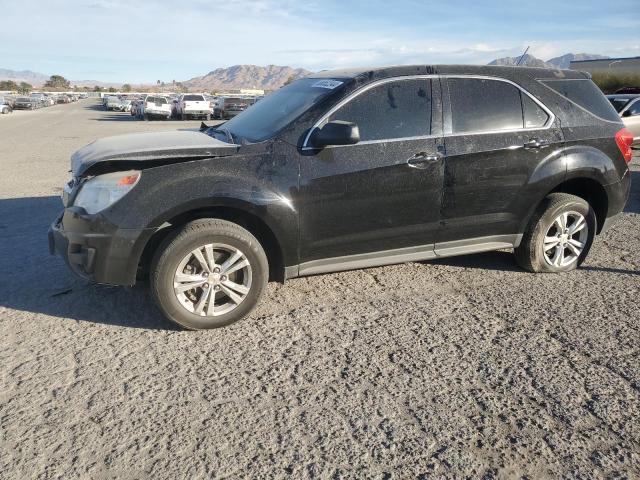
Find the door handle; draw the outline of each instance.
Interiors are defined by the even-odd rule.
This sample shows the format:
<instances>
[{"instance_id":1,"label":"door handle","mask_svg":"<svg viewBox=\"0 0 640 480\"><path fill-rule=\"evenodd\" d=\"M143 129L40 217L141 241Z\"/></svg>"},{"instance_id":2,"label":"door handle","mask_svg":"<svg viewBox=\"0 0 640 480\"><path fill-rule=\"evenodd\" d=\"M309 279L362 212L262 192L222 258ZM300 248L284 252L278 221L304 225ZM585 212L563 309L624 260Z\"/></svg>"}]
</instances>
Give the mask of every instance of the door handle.
<instances>
[{"instance_id":1,"label":"door handle","mask_svg":"<svg viewBox=\"0 0 640 480\"><path fill-rule=\"evenodd\" d=\"M536 137L529 139L528 141L524 143L524 148L527 149L537 149L544 148L549 146L549 142L546 140L541 139Z\"/></svg>"},{"instance_id":2,"label":"door handle","mask_svg":"<svg viewBox=\"0 0 640 480\"><path fill-rule=\"evenodd\" d=\"M423 169L427 168L430 164L440 160L442 155L434 154L430 154L426 152L418 152L406 161L408 165L413 168Z\"/></svg>"}]
</instances>

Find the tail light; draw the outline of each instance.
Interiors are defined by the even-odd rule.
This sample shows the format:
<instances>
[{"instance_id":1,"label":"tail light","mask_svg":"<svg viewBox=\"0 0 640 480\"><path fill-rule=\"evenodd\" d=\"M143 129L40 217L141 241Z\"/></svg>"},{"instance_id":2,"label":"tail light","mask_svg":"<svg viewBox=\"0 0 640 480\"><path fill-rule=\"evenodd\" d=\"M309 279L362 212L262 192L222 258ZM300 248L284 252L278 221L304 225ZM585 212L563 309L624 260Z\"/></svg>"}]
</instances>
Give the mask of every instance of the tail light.
<instances>
[{"instance_id":1,"label":"tail light","mask_svg":"<svg viewBox=\"0 0 640 480\"><path fill-rule=\"evenodd\" d=\"M616 143L622 154L626 162L629 163L631 162L633 153L632 152L631 146L634 140L633 134L627 129L623 128L616 133L615 138Z\"/></svg>"}]
</instances>

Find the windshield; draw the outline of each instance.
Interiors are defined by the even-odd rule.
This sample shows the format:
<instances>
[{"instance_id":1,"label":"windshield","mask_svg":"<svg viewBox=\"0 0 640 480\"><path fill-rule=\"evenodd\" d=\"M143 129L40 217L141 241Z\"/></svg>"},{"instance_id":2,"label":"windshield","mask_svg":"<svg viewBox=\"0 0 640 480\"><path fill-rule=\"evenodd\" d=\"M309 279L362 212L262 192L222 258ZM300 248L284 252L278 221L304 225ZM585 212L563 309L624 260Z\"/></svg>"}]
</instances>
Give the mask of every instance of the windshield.
<instances>
[{"instance_id":1,"label":"windshield","mask_svg":"<svg viewBox=\"0 0 640 480\"><path fill-rule=\"evenodd\" d=\"M204 101L204 97L201 95L186 95L183 97L183 101Z\"/></svg>"},{"instance_id":2,"label":"windshield","mask_svg":"<svg viewBox=\"0 0 640 480\"><path fill-rule=\"evenodd\" d=\"M273 136L314 105L329 95L343 84L343 80L335 79L321 79L305 78L294 82L268 95L263 99L225 123L224 128L232 133L234 137L243 139L249 142L260 142Z\"/></svg>"},{"instance_id":3,"label":"windshield","mask_svg":"<svg viewBox=\"0 0 640 480\"><path fill-rule=\"evenodd\" d=\"M611 98L610 96L609 100L617 112L620 112L625 106L629 101L629 99L623 98Z\"/></svg>"}]
</instances>

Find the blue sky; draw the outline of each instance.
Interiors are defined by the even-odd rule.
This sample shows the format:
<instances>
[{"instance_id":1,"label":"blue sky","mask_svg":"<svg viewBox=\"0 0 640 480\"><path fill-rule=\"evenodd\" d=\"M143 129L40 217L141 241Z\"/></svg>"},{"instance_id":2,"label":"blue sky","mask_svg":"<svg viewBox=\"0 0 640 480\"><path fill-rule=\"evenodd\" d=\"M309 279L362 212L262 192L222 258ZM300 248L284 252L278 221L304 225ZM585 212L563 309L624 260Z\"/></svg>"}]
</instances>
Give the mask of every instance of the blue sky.
<instances>
[{"instance_id":1,"label":"blue sky","mask_svg":"<svg viewBox=\"0 0 640 480\"><path fill-rule=\"evenodd\" d=\"M215 68L247 63L287 65L315 70L349 66L420 63L485 63L497 57L518 55L530 44L532 54L544 60L568 52L597 53L612 56L640 56L640 0L617 0L614 5L586 0L493 1L343 0L301 1L287 0L24 0L20 1L0 0L0 68L27 69L48 74L58 73L75 80L93 79L116 82L147 82L181 80L204 74Z\"/></svg>"}]
</instances>

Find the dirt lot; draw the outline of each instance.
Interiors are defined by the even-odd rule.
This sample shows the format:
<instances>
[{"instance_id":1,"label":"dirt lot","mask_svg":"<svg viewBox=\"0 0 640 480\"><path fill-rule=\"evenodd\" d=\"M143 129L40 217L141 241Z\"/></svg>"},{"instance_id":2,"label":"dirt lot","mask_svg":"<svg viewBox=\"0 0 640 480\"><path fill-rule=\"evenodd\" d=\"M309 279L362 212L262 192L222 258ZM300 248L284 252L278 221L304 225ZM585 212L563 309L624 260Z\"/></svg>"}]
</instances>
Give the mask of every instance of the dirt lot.
<instances>
[{"instance_id":1,"label":"dirt lot","mask_svg":"<svg viewBox=\"0 0 640 480\"><path fill-rule=\"evenodd\" d=\"M102 112L92 100L0 117L0 477L10 479L39 478L132 478L149 479L266 477L379 478L570 478L640 478L640 161L635 161L631 199L622 220L606 236L600 237L582 269L567 275L533 275L519 270L507 251L291 280L285 286L272 284L260 308L249 318L227 329L196 333L177 330L163 320L147 298L145 288L123 289L88 285L70 275L60 258L48 256L46 231L60 208L60 188L67 179L71 152L98 137L129 132L194 127L198 122L139 122L124 114Z\"/></svg>"}]
</instances>

